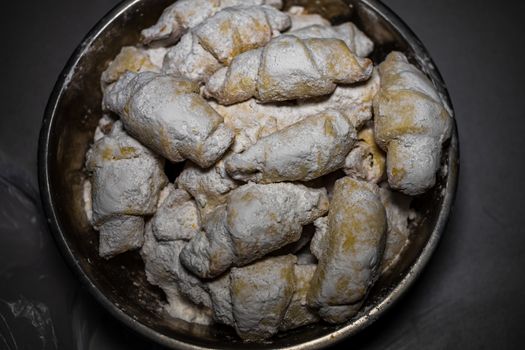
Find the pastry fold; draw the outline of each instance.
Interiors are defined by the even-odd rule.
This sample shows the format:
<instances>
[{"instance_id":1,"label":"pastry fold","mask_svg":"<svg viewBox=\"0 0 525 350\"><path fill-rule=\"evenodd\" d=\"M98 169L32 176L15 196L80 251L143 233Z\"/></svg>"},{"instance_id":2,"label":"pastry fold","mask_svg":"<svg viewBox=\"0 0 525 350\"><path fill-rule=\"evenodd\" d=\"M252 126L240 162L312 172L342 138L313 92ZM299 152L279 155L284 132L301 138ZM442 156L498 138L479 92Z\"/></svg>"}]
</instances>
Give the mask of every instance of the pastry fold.
<instances>
[{"instance_id":1,"label":"pastry fold","mask_svg":"<svg viewBox=\"0 0 525 350\"><path fill-rule=\"evenodd\" d=\"M204 232L194 237L184 249L181 254L181 261L188 269L201 278L214 278L233 266L243 266L264 256L288 244L299 240L303 226L310 223L327 212L328 208L328 198L324 189L313 189L300 185L285 183L263 185L250 183L229 192L227 204L217 207L204 224Z\"/></svg>"},{"instance_id":2,"label":"pastry fold","mask_svg":"<svg viewBox=\"0 0 525 350\"><path fill-rule=\"evenodd\" d=\"M178 239L162 241L156 239L150 223L146 224L145 235L145 241L140 253L145 265L145 271L148 282L161 288L166 295L168 304L164 307L171 316L177 318L190 322L202 324L210 324L212 321L212 312L210 309L212 302L203 282L186 270L181 264L179 258L180 252L187 243L187 241Z\"/></svg>"},{"instance_id":3,"label":"pastry fold","mask_svg":"<svg viewBox=\"0 0 525 350\"><path fill-rule=\"evenodd\" d=\"M267 5L272 6L278 9L282 7L282 0L178 0L170 6L165 9L156 23L152 26L141 31L141 41L146 44L153 43L157 45L163 45L167 46L176 43L186 31L198 25L219 11L228 7L243 5L247 6L252 5Z\"/></svg>"},{"instance_id":4,"label":"pastry fold","mask_svg":"<svg viewBox=\"0 0 525 350\"><path fill-rule=\"evenodd\" d=\"M178 162L189 159L200 166L206 168L215 163L225 152L233 141L233 132L223 124L223 118L212 109L206 101L199 94L198 86L186 80L172 76L149 72L135 74L128 72L106 90L104 96L103 105L106 109L119 114L126 129L130 134L157 153L171 161Z\"/></svg>"},{"instance_id":5,"label":"pastry fold","mask_svg":"<svg viewBox=\"0 0 525 350\"><path fill-rule=\"evenodd\" d=\"M219 103L227 105L248 100L253 97L262 102L271 102L291 100L326 95L332 93L338 84L348 84L364 81L370 78L373 70L373 64L369 59L357 57L342 40L329 38L314 38L302 39L293 35L281 35L268 43L264 48L248 51L236 57L231 63L229 67L222 68L209 78L203 93L207 96L215 98Z\"/></svg>"},{"instance_id":6,"label":"pastry fold","mask_svg":"<svg viewBox=\"0 0 525 350\"><path fill-rule=\"evenodd\" d=\"M399 192L391 190L385 182L380 188L380 197L386 211L388 226L387 237L385 249L382 259L380 268L382 275L395 267L402 255L408 247L410 242L410 220L415 220L417 217L416 212L410 208L412 198Z\"/></svg>"},{"instance_id":7,"label":"pastry fold","mask_svg":"<svg viewBox=\"0 0 525 350\"><path fill-rule=\"evenodd\" d=\"M191 30L182 37L179 43L168 50L163 63L163 72L180 76L195 82L205 82L212 74L225 65L229 64L238 55L244 52L264 46L277 34L290 26L290 17L270 6L237 6L227 8L219 12Z\"/></svg>"},{"instance_id":8,"label":"pastry fold","mask_svg":"<svg viewBox=\"0 0 525 350\"><path fill-rule=\"evenodd\" d=\"M262 138L242 153L232 155L226 162L226 169L231 177L237 180L270 183L286 181L308 181L332 172L343 167L345 159L356 140L356 133L354 127L343 115L336 111L327 111L322 113L308 117L279 131Z\"/></svg>"},{"instance_id":9,"label":"pastry fold","mask_svg":"<svg viewBox=\"0 0 525 350\"><path fill-rule=\"evenodd\" d=\"M213 166L207 169L203 169L192 163L188 162L181 173L176 180L178 186L191 194L196 202L202 219L205 220L210 213L214 211L216 207L226 203L228 193L239 186L238 182L232 179L227 173L224 165L224 161L221 160Z\"/></svg>"}]
</instances>

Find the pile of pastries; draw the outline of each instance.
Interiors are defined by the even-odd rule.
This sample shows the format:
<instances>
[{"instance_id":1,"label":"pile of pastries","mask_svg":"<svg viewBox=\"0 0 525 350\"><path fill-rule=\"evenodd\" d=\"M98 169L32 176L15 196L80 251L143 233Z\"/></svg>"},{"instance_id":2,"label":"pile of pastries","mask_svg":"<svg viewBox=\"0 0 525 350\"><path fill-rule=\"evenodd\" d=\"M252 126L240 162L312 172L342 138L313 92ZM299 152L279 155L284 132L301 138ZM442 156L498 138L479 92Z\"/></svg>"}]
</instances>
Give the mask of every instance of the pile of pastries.
<instances>
[{"instance_id":1,"label":"pile of pastries","mask_svg":"<svg viewBox=\"0 0 525 350\"><path fill-rule=\"evenodd\" d=\"M396 264L410 240L410 230L418 216L411 207L411 196L422 194L435 185L443 144L451 135L452 119L431 81L399 52L391 52L382 63L366 58L375 49L372 41L350 21L333 27L329 21L298 6L283 11L281 0L179 0L164 10L157 23L143 30L140 44L122 48L101 76L103 114L86 158L85 204L88 218L99 235L99 255L108 259L126 251L140 250L148 281L165 291L165 310L173 317L200 324L219 323L232 326L244 341L262 341L284 331L318 322L343 323L358 314L373 283ZM165 171L165 164L185 162L183 169L171 183Z\"/></svg>"}]
</instances>

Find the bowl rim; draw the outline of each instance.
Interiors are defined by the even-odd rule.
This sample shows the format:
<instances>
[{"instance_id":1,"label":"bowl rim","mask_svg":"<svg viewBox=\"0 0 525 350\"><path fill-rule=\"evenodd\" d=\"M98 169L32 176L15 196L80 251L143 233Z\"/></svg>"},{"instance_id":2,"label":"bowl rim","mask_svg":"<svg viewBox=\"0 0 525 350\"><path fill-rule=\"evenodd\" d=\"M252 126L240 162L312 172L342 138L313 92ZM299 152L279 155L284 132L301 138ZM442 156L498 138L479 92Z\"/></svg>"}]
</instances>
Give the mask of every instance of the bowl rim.
<instances>
[{"instance_id":1,"label":"bowl rim","mask_svg":"<svg viewBox=\"0 0 525 350\"><path fill-rule=\"evenodd\" d=\"M46 107L41 127L38 146L38 178L41 200L49 228L63 256L95 299L114 317L130 328L149 339L171 348L196 350L210 349L169 337L154 330L136 320L113 304L95 285L83 269L66 241L52 197L48 162L52 127L58 105L79 61L110 23L136 4L145 0L124 0L111 9L88 33L74 51L61 72L54 86ZM386 296L381 302L374 306L358 319L347 325L324 336L298 344L279 348L289 350L303 350L324 348L335 344L366 328L392 307L405 293L420 275L433 254L444 231L455 199L459 175L459 140L455 116L448 90L437 67L420 40L404 21L387 6L379 0L359 0L390 24L408 43L417 54L423 57L441 85L445 101L452 112L453 127L448 156L448 172L446 176L444 197L435 225L429 238L420 254L402 279Z\"/></svg>"}]
</instances>

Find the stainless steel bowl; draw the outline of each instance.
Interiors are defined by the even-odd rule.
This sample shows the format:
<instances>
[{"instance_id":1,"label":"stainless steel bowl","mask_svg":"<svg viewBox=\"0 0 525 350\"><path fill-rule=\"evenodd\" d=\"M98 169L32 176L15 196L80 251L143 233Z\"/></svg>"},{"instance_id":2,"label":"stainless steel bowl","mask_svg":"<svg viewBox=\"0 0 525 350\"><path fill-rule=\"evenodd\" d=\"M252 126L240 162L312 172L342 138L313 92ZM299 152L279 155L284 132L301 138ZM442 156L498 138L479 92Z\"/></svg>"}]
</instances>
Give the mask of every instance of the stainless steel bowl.
<instances>
[{"instance_id":1,"label":"stainless steel bowl","mask_svg":"<svg viewBox=\"0 0 525 350\"><path fill-rule=\"evenodd\" d=\"M102 19L80 44L68 62L58 80L48 103L41 130L39 149L39 177L42 200L52 232L65 257L94 296L111 314L136 331L155 341L173 348L241 348L245 346L230 328L218 326L206 327L167 319L158 309L163 296L160 290L149 285L146 280L141 259L137 252L127 253L108 261L99 258L97 253L98 237L88 223L82 208L82 189L84 156L89 146L98 120L101 115L99 77L109 61L116 55L122 46L138 43L139 29L154 23L162 11L173 0L128 0L120 4ZM365 328L390 308L412 284L428 262L442 234L453 203L458 177L458 138L454 127L454 133L443 154L444 171L440 174L436 188L415 200L415 206L426 217L414 233L410 246L395 270L380 280L373 289L362 313L348 323L336 326L324 324L318 324L279 334L270 343L252 344L251 348L311 349L329 346ZM399 17L377 0L288 0L286 5L299 4L328 17L335 23L350 19L360 26L377 46L371 57L378 63L393 49L404 52L410 60L428 74L452 110L451 104L444 82L423 45Z\"/></svg>"}]
</instances>

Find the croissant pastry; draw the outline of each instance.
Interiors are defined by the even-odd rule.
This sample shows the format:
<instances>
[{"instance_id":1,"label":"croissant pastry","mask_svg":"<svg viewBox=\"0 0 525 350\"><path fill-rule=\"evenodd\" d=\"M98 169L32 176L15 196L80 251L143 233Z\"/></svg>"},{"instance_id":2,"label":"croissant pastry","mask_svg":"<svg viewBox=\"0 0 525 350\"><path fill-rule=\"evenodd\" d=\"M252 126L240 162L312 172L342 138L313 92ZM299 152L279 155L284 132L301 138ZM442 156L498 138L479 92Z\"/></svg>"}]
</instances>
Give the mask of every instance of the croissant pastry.
<instances>
[{"instance_id":1,"label":"croissant pastry","mask_svg":"<svg viewBox=\"0 0 525 350\"><path fill-rule=\"evenodd\" d=\"M351 22L347 22L336 26L330 26L315 24L288 32L287 34L293 35L302 39L313 38L333 38L343 40L353 53L360 57L366 57L374 50L374 43L360 30Z\"/></svg>"},{"instance_id":2,"label":"croissant pastry","mask_svg":"<svg viewBox=\"0 0 525 350\"><path fill-rule=\"evenodd\" d=\"M211 100L210 104L224 119L225 124L235 132L235 139L231 149L235 153L240 153L254 144L261 138L298 122L309 116L331 110L336 110L345 116L356 129L361 128L364 123L372 118L372 102L379 89L379 75L374 71L369 81L355 85L339 85L331 95L297 101L293 104L287 102L262 104L253 99L243 102L227 106L221 105Z\"/></svg>"},{"instance_id":3,"label":"croissant pastry","mask_svg":"<svg viewBox=\"0 0 525 350\"><path fill-rule=\"evenodd\" d=\"M338 39L315 38L301 39L292 35L281 35L268 43L264 48L248 51L236 57L231 63L229 67L222 68L212 75L206 85L204 91L205 96L215 98L219 103L227 105L248 100L253 97L262 102L273 102L320 96L332 93L335 89L337 83L347 84L359 82L369 79L373 70L372 60L356 57L345 43Z\"/></svg>"},{"instance_id":4,"label":"croissant pastry","mask_svg":"<svg viewBox=\"0 0 525 350\"><path fill-rule=\"evenodd\" d=\"M168 50L164 60L163 72L177 75L196 82L204 82L217 70L231 62L233 58L243 52L266 45L274 35L290 26L290 20L288 16L272 7L264 6L238 6L236 7L229 7L219 12L202 23L183 36L178 44Z\"/></svg>"},{"instance_id":5,"label":"croissant pastry","mask_svg":"<svg viewBox=\"0 0 525 350\"><path fill-rule=\"evenodd\" d=\"M213 319L217 322L235 327L240 337L249 341L268 339L279 330L289 330L319 321L319 317L306 304L306 294L308 290L310 281L316 269L316 264L297 265L297 257L290 255L276 257L270 257L241 268L232 268L230 272L205 284L211 298L213 314Z\"/></svg>"},{"instance_id":6,"label":"croissant pastry","mask_svg":"<svg viewBox=\"0 0 525 350\"><path fill-rule=\"evenodd\" d=\"M407 59L402 53L394 52L387 56L386 60L378 67L381 78L381 89L374 101L375 127L375 133L378 145L387 152L387 172L389 185L393 188L409 195L415 195L423 193L435 184L436 174L440 164L442 144L451 136L452 120L435 88L427 77L413 65L409 64Z\"/></svg>"},{"instance_id":7,"label":"croissant pastry","mask_svg":"<svg viewBox=\"0 0 525 350\"><path fill-rule=\"evenodd\" d=\"M229 147L233 139L233 132L223 124L223 118L215 112L203 98L199 96L199 90L198 86L186 80L166 75L149 72L135 74L129 72L124 75L114 84L108 88L104 96L103 104L106 109L119 114L127 131L133 136L157 153L174 162L178 162L188 159L202 167L209 167L218 160Z\"/></svg>"},{"instance_id":8,"label":"croissant pastry","mask_svg":"<svg viewBox=\"0 0 525 350\"><path fill-rule=\"evenodd\" d=\"M312 222L328 210L328 198L324 189L313 189L300 185L285 183L262 185L250 183L231 191L226 205L220 206L210 215L204 225L205 233L195 236L184 249L181 254L181 262L196 275L203 278L212 278L219 275L233 265L242 266L247 264L300 238L303 226Z\"/></svg>"},{"instance_id":9,"label":"croissant pastry","mask_svg":"<svg viewBox=\"0 0 525 350\"><path fill-rule=\"evenodd\" d=\"M237 180L265 183L288 181L308 181L332 172L344 166L345 159L356 139L355 129L347 119L337 111L327 111L322 113L308 117L279 131L260 139L252 146L242 153L232 155L226 162L226 169L231 177Z\"/></svg>"},{"instance_id":10,"label":"croissant pastry","mask_svg":"<svg viewBox=\"0 0 525 350\"><path fill-rule=\"evenodd\" d=\"M168 46L176 43L183 34L188 30L198 25L222 9L239 5L268 5L280 9L282 6L282 0L179 0L165 9L155 25L141 31L142 43L149 44L153 42L158 45Z\"/></svg>"},{"instance_id":11,"label":"croissant pastry","mask_svg":"<svg viewBox=\"0 0 525 350\"><path fill-rule=\"evenodd\" d=\"M163 162L150 151L123 131L121 121L112 123L111 131L95 142L87 154L86 169L91 175L92 222L100 232L99 253L102 257L109 258L120 253L140 247L143 243L144 225L143 216L155 213L160 191L168 181L163 171Z\"/></svg>"},{"instance_id":12,"label":"croissant pastry","mask_svg":"<svg viewBox=\"0 0 525 350\"><path fill-rule=\"evenodd\" d=\"M379 198L377 185L346 177L340 179L336 182L328 216L328 230L320 240L316 239L318 248L313 250L318 256L319 260L317 269L310 283L307 299L310 306L319 310L319 314L325 321L333 323L340 323L350 318L359 309L365 298L371 285L375 282L385 243L387 226L385 210Z\"/></svg>"}]
</instances>

